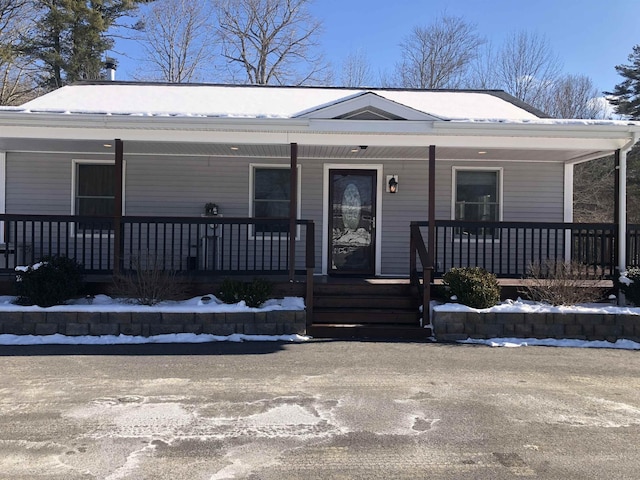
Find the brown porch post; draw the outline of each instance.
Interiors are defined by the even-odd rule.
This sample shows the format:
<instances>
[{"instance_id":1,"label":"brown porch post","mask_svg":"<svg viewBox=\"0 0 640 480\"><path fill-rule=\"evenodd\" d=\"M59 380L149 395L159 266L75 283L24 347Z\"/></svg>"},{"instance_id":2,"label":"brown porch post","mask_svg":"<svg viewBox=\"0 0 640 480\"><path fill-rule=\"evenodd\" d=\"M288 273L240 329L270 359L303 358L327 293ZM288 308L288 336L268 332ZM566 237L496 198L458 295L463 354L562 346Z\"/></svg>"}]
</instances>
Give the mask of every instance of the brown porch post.
<instances>
[{"instance_id":1,"label":"brown porch post","mask_svg":"<svg viewBox=\"0 0 640 480\"><path fill-rule=\"evenodd\" d=\"M290 143L290 198L289 221L289 281L293 283L295 275L295 252L296 246L295 242L296 234L297 204L297 198L298 194L297 189L297 167L298 147L297 143Z\"/></svg>"},{"instance_id":2,"label":"brown porch post","mask_svg":"<svg viewBox=\"0 0 640 480\"><path fill-rule=\"evenodd\" d=\"M123 141L120 139L115 139L115 160L114 179L115 185L113 222L114 220L114 266L113 270L114 276L119 274L122 260L122 222L123 200Z\"/></svg>"},{"instance_id":3,"label":"brown porch post","mask_svg":"<svg viewBox=\"0 0 640 480\"><path fill-rule=\"evenodd\" d=\"M435 178L436 174L435 157L435 145L431 145L429 148L429 161L428 198L428 243L427 247L428 261L428 267L434 267L435 235Z\"/></svg>"},{"instance_id":4,"label":"brown porch post","mask_svg":"<svg viewBox=\"0 0 640 480\"><path fill-rule=\"evenodd\" d=\"M435 185L436 167L435 163L436 159L436 149L435 145L429 145L429 165L428 172L429 176L428 183L428 227L427 250L427 264L424 268L423 277L423 310L422 314L423 322L423 327L430 324L430 303L431 283L433 279L434 256L435 246Z\"/></svg>"}]
</instances>

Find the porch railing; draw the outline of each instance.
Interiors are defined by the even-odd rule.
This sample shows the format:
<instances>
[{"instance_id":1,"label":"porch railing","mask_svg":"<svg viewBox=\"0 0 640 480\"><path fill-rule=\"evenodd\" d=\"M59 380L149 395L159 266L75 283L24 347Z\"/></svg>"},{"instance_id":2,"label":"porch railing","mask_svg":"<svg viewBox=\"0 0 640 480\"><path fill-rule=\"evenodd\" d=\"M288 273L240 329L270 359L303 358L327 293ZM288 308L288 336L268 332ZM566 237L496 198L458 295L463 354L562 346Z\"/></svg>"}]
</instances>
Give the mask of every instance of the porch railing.
<instances>
[{"instance_id":1,"label":"porch railing","mask_svg":"<svg viewBox=\"0 0 640 480\"><path fill-rule=\"evenodd\" d=\"M532 264L548 261L575 261L583 264L589 273L599 277L612 277L616 274L617 260L617 250L616 241L617 229L616 224L583 223L519 222L475 222L448 220L435 220L435 250L433 254L434 277L441 277L445 272L454 267L480 266L502 278L519 278L527 275ZM629 225L627 236L627 256L630 266L638 265L640 258L640 226ZM413 229L419 229L422 235L427 236L428 222L412 222L412 241L415 236Z\"/></svg>"},{"instance_id":2,"label":"porch railing","mask_svg":"<svg viewBox=\"0 0 640 480\"><path fill-rule=\"evenodd\" d=\"M113 217L1 214L3 238L0 248L0 272L12 273L16 266L32 264L47 256L62 255L76 259L88 274L112 274L118 261L119 271L155 267L196 276L211 275L286 275L290 273L289 220L272 218L170 217L122 217L120 227L121 237L118 243L115 238ZM315 252L314 223L307 220L297 220L296 243L293 265L295 274L306 275L313 266Z\"/></svg>"},{"instance_id":3,"label":"porch railing","mask_svg":"<svg viewBox=\"0 0 640 480\"><path fill-rule=\"evenodd\" d=\"M410 226L410 282L412 286L416 291L423 307L422 314L422 325L425 326L429 323L429 308L431 297L431 285L433 273L433 267L429 264L430 262L425 242L417 222L413 222Z\"/></svg>"}]
</instances>

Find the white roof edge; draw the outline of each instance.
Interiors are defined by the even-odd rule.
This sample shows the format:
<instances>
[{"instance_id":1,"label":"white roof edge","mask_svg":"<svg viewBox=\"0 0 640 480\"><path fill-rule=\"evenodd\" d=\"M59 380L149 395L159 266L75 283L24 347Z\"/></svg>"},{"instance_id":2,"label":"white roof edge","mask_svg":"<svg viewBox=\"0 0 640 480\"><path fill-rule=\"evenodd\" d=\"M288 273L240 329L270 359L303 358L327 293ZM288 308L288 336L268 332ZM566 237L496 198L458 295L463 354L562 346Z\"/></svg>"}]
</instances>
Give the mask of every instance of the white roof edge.
<instances>
[{"instance_id":1,"label":"white roof edge","mask_svg":"<svg viewBox=\"0 0 640 480\"><path fill-rule=\"evenodd\" d=\"M225 124L232 123L256 123L268 125L289 124L304 124L310 121L341 122L348 122L353 120L337 119L317 119L303 115L291 118L283 117L208 116L204 115L187 115L167 113L163 114L116 114L100 112L65 112L58 110L42 110L34 111L20 107L0 107L0 122L4 123L5 120L18 121L17 123L39 123L38 120L51 120L55 118L56 122L72 122L80 120L83 124L89 121L134 123L159 122L175 122L177 127L181 124L198 123ZM578 119L536 119L518 120L498 118L492 119L484 119L464 118L443 120L424 114L426 118L396 121L383 120L388 123L432 123L436 129L464 129L499 128L503 127L527 129L532 127L541 128L545 126L556 129L560 126L567 129L605 127L635 127L630 129L640 131L640 121L624 120ZM366 122L377 122L374 120L366 120Z\"/></svg>"}]
</instances>

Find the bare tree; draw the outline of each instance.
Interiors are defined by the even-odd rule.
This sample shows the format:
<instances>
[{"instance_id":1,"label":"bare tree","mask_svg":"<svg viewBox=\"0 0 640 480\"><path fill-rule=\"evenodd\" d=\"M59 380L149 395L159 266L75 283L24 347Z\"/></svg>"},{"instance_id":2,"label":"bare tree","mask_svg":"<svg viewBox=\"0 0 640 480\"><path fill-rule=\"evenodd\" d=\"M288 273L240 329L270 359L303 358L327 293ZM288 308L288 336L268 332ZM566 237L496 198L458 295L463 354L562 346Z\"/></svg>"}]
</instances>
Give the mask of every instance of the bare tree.
<instances>
[{"instance_id":1,"label":"bare tree","mask_svg":"<svg viewBox=\"0 0 640 480\"><path fill-rule=\"evenodd\" d=\"M341 85L347 87L354 87L371 86L372 80L372 73L369 60L366 54L363 50L359 49L350 53L349 53L342 64Z\"/></svg>"},{"instance_id":2,"label":"bare tree","mask_svg":"<svg viewBox=\"0 0 640 480\"><path fill-rule=\"evenodd\" d=\"M499 82L496 73L496 66L498 59L499 51L496 50L492 42L488 42L479 47L476 57L470 67L470 72L466 79L464 86L467 88L478 89L500 89Z\"/></svg>"},{"instance_id":3,"label":"bare tree","mask_svg":"<svg viewBox=\"0 0 640 480\"><path fill-rule=\"evenodd\" d=\"M144 73L135 75L141 79L159 80L172 83L179 83L200 80L206 75L206 70L210 68L214 57L214 31L210 24L211 14L206 2L201 2L190 0L156 0L141 17L142 29L137 39L142 46L146 55L143 61Z\"/></svg>"},{"instance_id":4,"label":"bare tree","mask_svg":"<svg viewBox=\"0 0 640 480\"><path fill-rule=\"evenodd\" d=\"M574 208L573 216L575 222L591 222L608 223L613 221L614 213L614 178L616 174L613 157L607 157L578 164L574 168L574 196L573 200Z\"/></svg>"},{"instance_id":5,"label":"bare tree","mask_svg":"<svg viewBox=\"0 0 640 480\"><path fill-rule=\"evenodd\" d=\"M445 15L437 19L430 25L423 27L414 27L411 33L401 43L401 60L397 65L398 84L403 87L436 89L441 88L458 88L468 73L468 69L472 61L476 56L479 46L485 42L477 33L475 26L466 22L463 18Z\"/></svg>"},{"instance_id":6,"label":"bare tree","mask_svg":"<svg viewBox=\"0 0 640 480\"><path fill-rule=\"evenodd\" d=\"M226 60L232 79L252 84L303 84L326 81L328 65L317 51L318 45L317 40L322 24L308 13L307 6L311 0L213 0L218 21L218 31L222 44L222 55Z\"/></svg>"},{"instance_id":7,"label":"bare tree","mask_svg":"<svg viewBox=\"0 0 640 480\"><path fill-rule=\"evenodd\" d=\"M585 119L606 118L606 113L605 106L603 102L598 101L599 92L590 78L584 75L565 75L550 85L546 93L544 103L541 107L546 113L555 118L578 118Z\"/></svg>"},{"instance_id":8,"label":"bare tree","mask_svg":"<svg viewBox=\"0 0 640 480\"><path fill-rule=\"evenodd\" d=\"M23 35L29 30L29 21L35 15L29 0L0 0L0 105L13 105L25 102L32 97L37 86L35 81L36 73L34 62L20 54L20 45Z\"/></svg>"},{"instance_id":9,"label":"bare tree","mask_svg":"<svg viewBox=\"0 0 640 480\"><path fill-rule=\"evenodd\" d=\"M539 108L544 108L545 91L556 81L560 71L560 63L557 56L553 53L546 39L535 34L523 31L512 35L507 39L497 57L495 65L496 85L521 100Z\"/></svg>"}]
</instances>

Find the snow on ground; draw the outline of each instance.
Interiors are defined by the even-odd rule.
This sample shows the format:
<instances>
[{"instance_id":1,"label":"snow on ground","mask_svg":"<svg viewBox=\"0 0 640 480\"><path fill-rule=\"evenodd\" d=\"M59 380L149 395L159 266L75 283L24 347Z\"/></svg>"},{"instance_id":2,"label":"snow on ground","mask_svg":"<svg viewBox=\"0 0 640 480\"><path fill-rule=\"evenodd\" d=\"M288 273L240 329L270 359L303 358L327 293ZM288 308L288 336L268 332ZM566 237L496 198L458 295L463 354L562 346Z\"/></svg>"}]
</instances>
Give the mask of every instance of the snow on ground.
<instances>
[{"instance_id":1,"label":"snow on ground","mask_svg":"<svg viewBox=\"0 0 640 480\"><path fill-rule=\"evenodd\" d=\"M294 334L273 336L267 335L254 335L234 334L227 336L221 336L205 334L178 333L180 334L166 334L147 337L123 335L81 336L68 336L59 334L38 336L34 335L20 335L4 334L0 335L0 345L45 345L49 344L76 345L106 345L166 343L203 343L221 341L237 342L250 341L268 341L301 342L307 341L309 337Z\"/></svg>"},{"instance_id":2,"label":"snow on ground","mask_svg":"<svg viewBox=\"0 0 640 480\"><path fill-rule=\"evenodd\" d=\"M30 311L75 312L150 312L173 313L218 313L251 312L282 310L305 310L304 299L297 297L289 297L269 300L260 308L249 308L243 301L236 304L226 304L210 294L181 301L166 301L153 306L138 305L124 299L113 298L106 295L101 295L68 301L67 304L45 308L37 306L20 306L13 303L17 298L10 296L0 296L0 312ZM199 343L219 341L241 342L246 341L271 341L302 342L308 340L308 337L295 334L278 336L233 334L228 336L180 333L151 336L150 337L122 335L86 336L67 336L59 334L39 336L33 335L18 335L6 334L0 335L0 345L34 345L53 344L86 345L141 344L154 343Z\"/></svg>"},{"instance_id":3,"label":"snow on ground","mask_svg":"<svg viewBox=\"0 0 640 480\"><path fill-rule=\"evenodd\" d=\"M65 305L61 305L44 308L37 306L22 306L14 304L16 297L10 296L0 296L0 312L25 311L79 312L151 312L174 313L217 313L252 312L282 310L305 310L304 300L299 297L285 297L281 299L274 299L266 301L261 308L248 308L244 301L234 304L225 304L212 294L208 294L181 301L165 301L153 306L141 305L136 304L127 299L113 298L106 295L97 295L93 297L82 298L68 301Z\"/></svg>"},{"instance_id":4,"label":"snow on ground","mask_svg":"<svg viewBox=\"0 0 640 480\"><path fill-rule=\"evenodd\" d=\"M588 341L573 339L547 339L525 338L502 338L480 339L470 339L458 341L457 343L470 344L478 344L487 345L493 347L512 347L535 346L567 347L580 348L604 348L634 350L640 350L640 343L634 342L630 340L620 339L614 343L605 341Z\"/></svg>"},{"instance_id":5,"label":"snow on ground","mask_svg":"<svg viewBox=\"0 0 640 480\"><path fill-rule=\"evenodd\" d=\"M483 312L506 313L577 313L610 314L640 315L640 308L636 307L622 307L610 304L595 303L570 306L555 306L543 303L524 300L520 299L514 300L507 300L495 306L485 309L475 309L462 304L454 303L439 304L432 301L432 308L434 311L447 312Z\"/></svg>"}]
</instances>

